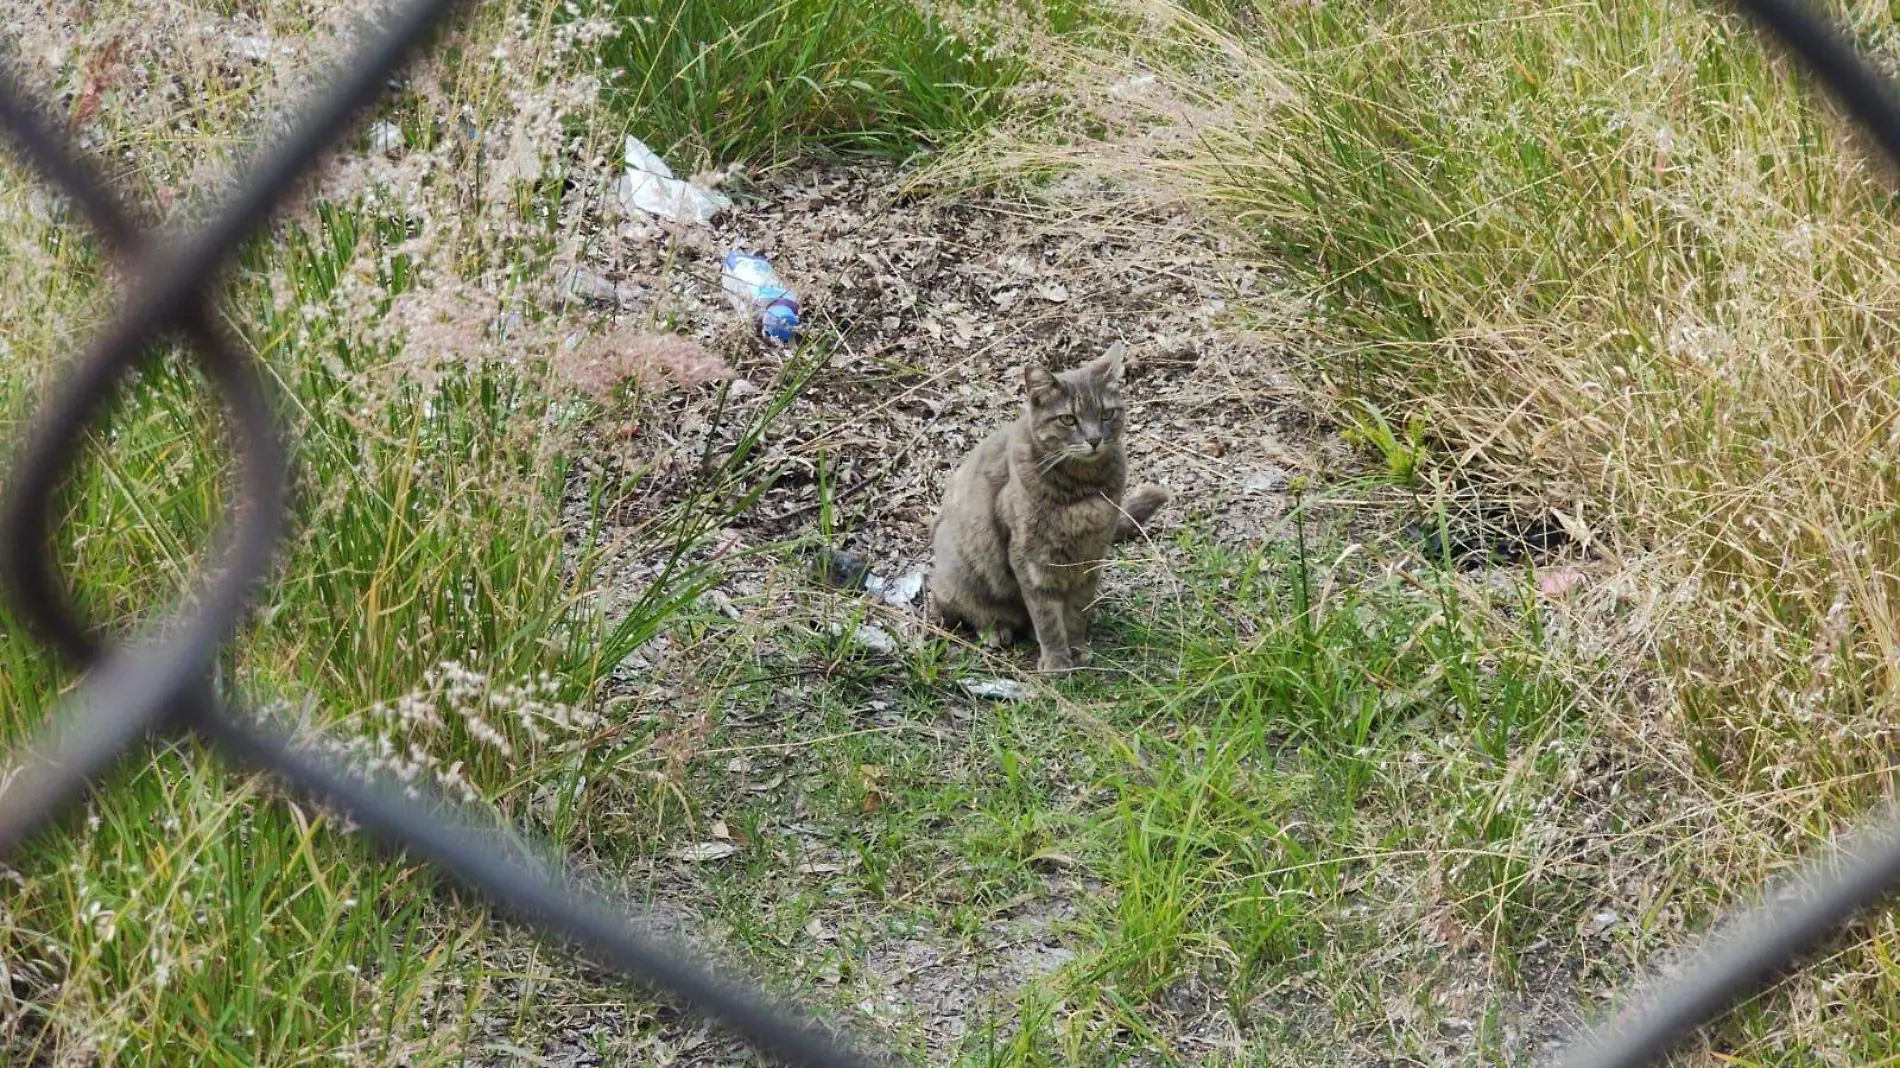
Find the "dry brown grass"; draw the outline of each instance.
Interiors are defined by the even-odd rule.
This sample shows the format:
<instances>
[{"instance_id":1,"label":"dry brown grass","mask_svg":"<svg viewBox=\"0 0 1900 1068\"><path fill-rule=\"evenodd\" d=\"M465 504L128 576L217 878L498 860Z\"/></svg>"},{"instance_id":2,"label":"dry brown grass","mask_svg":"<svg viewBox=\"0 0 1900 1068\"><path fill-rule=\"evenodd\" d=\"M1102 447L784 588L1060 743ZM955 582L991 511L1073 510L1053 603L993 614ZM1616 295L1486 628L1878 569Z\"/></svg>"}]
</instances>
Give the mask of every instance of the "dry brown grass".
<instances>
[{"instance_id":1,"label":"dry brown grass","mask_svg":"<svg viewBox=\"0 0 1900 1068\"><path fill-rule=\"evenodd\" d=\"M1522 16L1475 0L1400 5L1329 5L1317 14L1243 7L1244 33L1163 3L1139 3L1126 30L1090 47L1050 37L1038 47L1086 109L1053 131L1015 129L955 160L954 169L991 177L1074 167L1119 181L1118 195L1193 199L1232 223L1318 303L1324 354L1308 363L1309 381L1330 397L1373 396L1397 419L1421 416L1445 463L1565 510L1623 567L1595 596L1633 635L1616 648L1645 657L1670 692L1646 706L1675 716L1705 769L1765 785L1845 776L1887 764L1886 711L1900 661L1900 542L1893 529L1900 489L1895 307L1900 296L1882 175L1743 29L1717 17L1669 8L1620 13L1590 2Z\"/></svg>"},{"instance_id":2,"label":"dry brown grass","mask_svg":"<svg viewBox=\"0 0 1900 1068\"><path fill-rule=\"evenodd\" d=\"M1665 776L1689 813L1649 875L1682 877L1690 917L1740 891L1892 791L1895 696L1900 693L1900 276L1889 177L1800 78L1738 18L1685 4L1578 2L1532 11L1496 0L1195 4L1137 0L1090 41L1020 30L1047 76L1078 103L1062 119L1012 128L952 160L938 173L982 181L1070 171L1110 179L1116 197L1185 199L1243 238L1317 308L1305 378L1324 405L1371 397L1395 420L1422 419L1438 461L1429 476L1564 511L1594 544L1597 579L1566 609L1560 644L1608 752ZM1840 1039L1832 992L1809 990L1801 1002L1816 1028L1766 1026L1760 1052ZM1893 54L1884 6L1837 4L1866 47ZM1857 997L1890 996L1896 974L1858 952L1840 960L1864 982Z\"/></svg>"}]
</instances>

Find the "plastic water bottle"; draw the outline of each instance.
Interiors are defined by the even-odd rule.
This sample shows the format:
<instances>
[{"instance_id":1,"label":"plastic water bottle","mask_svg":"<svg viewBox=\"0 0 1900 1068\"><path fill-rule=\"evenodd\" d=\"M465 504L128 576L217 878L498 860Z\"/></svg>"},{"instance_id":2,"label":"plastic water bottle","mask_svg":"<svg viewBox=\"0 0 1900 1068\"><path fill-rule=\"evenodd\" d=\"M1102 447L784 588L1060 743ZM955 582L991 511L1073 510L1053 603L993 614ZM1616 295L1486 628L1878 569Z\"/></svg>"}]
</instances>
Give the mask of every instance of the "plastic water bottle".
<instances>
[{"instance_id":1,"label":"plastic water bottle","mask_svg":"<svg viewBox=\"0 0 1900 1068\"><path fill-rule=\"evenodd\" d=\"M769 263L762 257L740 250L734 250L725 257L722 273L722 289L733 297L736 306L754 309L759 314L760 328L765 335L780 342L791 342L798 328L800 307L796 294L786 287Z\"/></svg>"}]
</instances>

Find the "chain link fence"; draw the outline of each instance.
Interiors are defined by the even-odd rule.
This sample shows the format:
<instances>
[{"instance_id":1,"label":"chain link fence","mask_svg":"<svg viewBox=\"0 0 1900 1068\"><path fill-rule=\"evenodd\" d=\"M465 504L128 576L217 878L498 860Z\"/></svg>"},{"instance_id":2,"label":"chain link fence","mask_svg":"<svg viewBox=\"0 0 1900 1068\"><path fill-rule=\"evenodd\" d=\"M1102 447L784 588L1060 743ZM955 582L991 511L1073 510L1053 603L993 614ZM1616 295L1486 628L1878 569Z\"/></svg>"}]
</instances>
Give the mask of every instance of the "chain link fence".
<instances>
[{"instance_id":1,"label":"chain link fence","mask_svg":"<svg viewBox=\"0 0 1900 1068\"><path fill-rule=\"evenodd\" d=\"M397 786L362 779L311 754L226 704L211 684L214 660L245 614L249 598L269 567L283 527L288 468L259 365L221 326L215 308L222 272L248 238L461 4L456 0L411 0L311 101L289 133L255 162L249 179L211 220L186 234L145 234L92 168L34 108L9 70L0 67L0 119L29 163L73 202L126 270L130 292L96 340L63 373L13 457L0 506L0 579L14 609L49 648L85 671L84 680L27 745L0 791L0 858L50 825L118 764L169 737L194 734L245 765L273 771L290 786L346 813L386 846L425 861L502 912L558 940L584 948L588 958L728 1027L766 1056L794 1066L856 1066L875 1062L808 1018L708 972L631 924L635 912L529 842L488 831L438 797L412 798ZM53 562L55 504L89 425L102 418L120 381L162 340L186 345L224 401L239 483L205 583L173 613L121 644L110 642L68 602ZM1564 1068L1626 1068L1655 1063L1706 1024L1787 969L1900 884L1900 818L1889 817L1735 922L1701 954L1576 1045L1563 1059ZM1900 110L1889 85L1823 20L1797 0L1737 0L1816 73L1894 161L1900 165Z\"/></svg>"}]
</instances>

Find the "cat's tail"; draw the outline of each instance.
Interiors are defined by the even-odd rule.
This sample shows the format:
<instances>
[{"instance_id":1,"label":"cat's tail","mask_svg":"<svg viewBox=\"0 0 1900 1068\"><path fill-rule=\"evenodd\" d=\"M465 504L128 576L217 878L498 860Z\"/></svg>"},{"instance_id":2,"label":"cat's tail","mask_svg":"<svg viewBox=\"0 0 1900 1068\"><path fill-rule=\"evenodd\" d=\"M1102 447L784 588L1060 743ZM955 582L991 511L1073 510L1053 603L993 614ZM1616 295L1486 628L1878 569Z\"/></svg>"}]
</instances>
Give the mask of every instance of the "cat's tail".
<instances>
[{"instance_id":1,"label":"cat's tail","mask_svg":"<svg viewBox=\"0 0 1900 1068\"><path fill-rule=\"evenodd\" d=\"M1145 483L1136 487L1126 495L1122 505L1122 515L1118 518L1114 532L1114 540L1118 542L1148 535L1150 522L1156 512L1171 500L1171 494L1162 486L1152 483Z\"/></svg>"}]
</instances>

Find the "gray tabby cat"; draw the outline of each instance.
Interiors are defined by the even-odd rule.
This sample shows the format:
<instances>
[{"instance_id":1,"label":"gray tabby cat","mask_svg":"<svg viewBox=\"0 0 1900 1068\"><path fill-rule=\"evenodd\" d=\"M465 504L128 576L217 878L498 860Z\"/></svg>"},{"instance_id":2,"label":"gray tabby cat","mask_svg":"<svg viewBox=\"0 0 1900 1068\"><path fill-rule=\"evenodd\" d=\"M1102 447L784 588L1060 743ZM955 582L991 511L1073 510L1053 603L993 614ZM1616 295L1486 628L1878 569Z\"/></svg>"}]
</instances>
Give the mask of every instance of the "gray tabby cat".
<instances>
[{"instance_id":1,"label":"gray tabby cat","mask_svg":"<svg viewBox=\"0 0 1900 1068\"><path fill-rule=\"evenodd\" d=\"M1027 395L1022 417L983 440L951 477L934 528L935 565L929 581L932 609L947 624L962 623L982 633L987 645L1004 646L1033 624L1043 671L1067 671L1087 658L1087 634L1094 612L1102 566L1111 544L1136 535L1170 496L1160 485L1143 484L1124 497L1126 473L1122 387L1124 346L1117 342L1103 357L1060 375L1032 363L1025 372Z\"/></svg>"}]
</instances>

